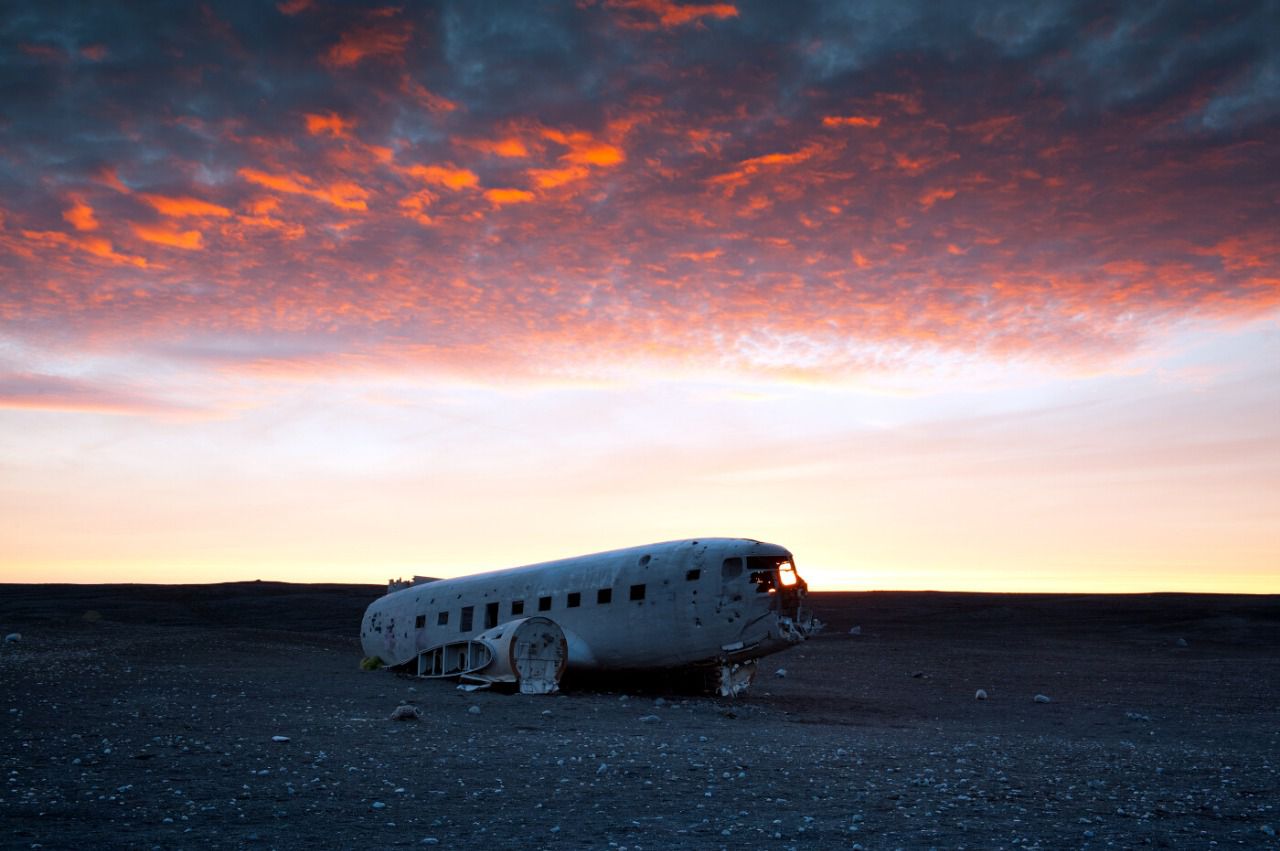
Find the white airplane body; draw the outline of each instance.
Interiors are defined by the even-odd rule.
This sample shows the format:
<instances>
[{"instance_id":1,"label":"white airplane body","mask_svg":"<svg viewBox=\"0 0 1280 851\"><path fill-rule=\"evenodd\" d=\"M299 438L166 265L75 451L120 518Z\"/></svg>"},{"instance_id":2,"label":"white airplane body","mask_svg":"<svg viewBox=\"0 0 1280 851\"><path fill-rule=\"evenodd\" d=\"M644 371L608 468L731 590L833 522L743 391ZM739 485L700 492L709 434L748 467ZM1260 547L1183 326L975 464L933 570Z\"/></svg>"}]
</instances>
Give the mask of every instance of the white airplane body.
<instances>
[{"instance_id":1,"label":"white airplane body","mask_svg":"<svg viewBox=\"0 0 1280 851\"><path fill-rule=\"evenodd\" d=\"M745 539L712 538L654 544L455 578L392 583L389 593L367 607L360 636L365 654L392 668L411 669L415 660L419 676L455 676L474 683L515 682L526 692L554 691L564 668L583 670L648 670L706 666L719 675L717 690L723 694L739 694L750 680L756 658L792 647L821 626L802 608L808 587L796 574L791 553L781 546Z\"/></svg>"}]
</instances>

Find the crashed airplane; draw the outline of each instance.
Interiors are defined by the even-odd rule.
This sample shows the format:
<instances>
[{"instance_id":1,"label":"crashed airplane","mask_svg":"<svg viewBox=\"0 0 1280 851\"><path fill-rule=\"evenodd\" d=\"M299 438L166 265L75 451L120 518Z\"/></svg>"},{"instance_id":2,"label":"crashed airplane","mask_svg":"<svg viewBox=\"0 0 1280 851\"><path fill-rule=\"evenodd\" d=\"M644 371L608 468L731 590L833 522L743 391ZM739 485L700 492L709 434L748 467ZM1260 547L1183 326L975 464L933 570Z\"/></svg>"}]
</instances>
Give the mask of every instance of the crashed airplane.
<instances>
[{"instance_id":1,"label":"crashed airplane","mask_svg":"<svg viewBox=\"0 0 1280 851\"><path fill-rule=\"evenodd\" d=\"M796 645L821 627L804 606L808 586L796 573L792 553L780 546L747 539L711 538L654 544L449 579L416 578L389 583L388 593L367 607L360 635L365 655L390 668L430 678L456 678L468 689L500 683L515 685L523 693L554 693L566 668L584 671L704 670L709 687L722 696L737 696L749 686L758 658Z\"/></svg>"}]
</instances>

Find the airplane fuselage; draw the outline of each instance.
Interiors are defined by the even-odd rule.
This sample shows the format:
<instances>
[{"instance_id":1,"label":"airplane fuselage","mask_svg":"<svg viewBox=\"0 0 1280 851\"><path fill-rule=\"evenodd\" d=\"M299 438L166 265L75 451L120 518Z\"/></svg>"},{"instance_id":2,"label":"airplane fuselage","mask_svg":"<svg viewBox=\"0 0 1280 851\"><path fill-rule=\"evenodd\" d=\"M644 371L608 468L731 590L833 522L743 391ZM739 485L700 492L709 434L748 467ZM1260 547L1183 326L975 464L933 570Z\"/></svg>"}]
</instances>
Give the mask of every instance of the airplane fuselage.
<instances>
[{"instance_id":1,"label":"airplane fuselage","mask_svg":"<svg viewBox=\"0 0 1280 851\"><path fill-rule=\"evenodd\" d=\"M380 598L367 608L360 631L364 652L390 666L404 665L429 648L474 637L505 623L536 615L551 619L563 629L570 669L651 669L748 660L788 648L805 637L809 623L801 608L807 588L795 572L791 553L781 546L745 539L713 538L662 543L413 585Z\"/></svg>"}]
</instances>

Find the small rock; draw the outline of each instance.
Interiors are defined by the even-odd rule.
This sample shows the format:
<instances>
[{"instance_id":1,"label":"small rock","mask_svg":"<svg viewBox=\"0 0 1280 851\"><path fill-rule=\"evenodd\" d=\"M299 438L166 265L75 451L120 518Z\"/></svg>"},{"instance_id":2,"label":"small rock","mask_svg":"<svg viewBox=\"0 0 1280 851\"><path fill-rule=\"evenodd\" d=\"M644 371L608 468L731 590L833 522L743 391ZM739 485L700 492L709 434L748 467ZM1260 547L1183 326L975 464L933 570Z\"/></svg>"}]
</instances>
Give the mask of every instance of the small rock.
<instances>
[{"instance_id":1,"label":"small rock","mask_svg":"<svg viewBox=\"0 0 1280 851\"><path fill-rule=\"evenodd\" d=\"M925 675L923 671L914 671L909 675L913 678L924 678Z\"/></svg>"},{"instance_id":2,"label":"small rock","mask_svg":"<svg viewBox=\"0 0 1280 851\"><path fill-rule=\"evenodd\" d=\"M477 715L481 714L481 710L479 706L473 704L467 710L469 714Z\"/></svg>"},{"instance_id":3,"label":"small rock","mask_svg":"<svg viewBox=\"0 0 1280 851\"><path fill-rule=\"evenodd\" d=\"M384 802L379 801L375 801L371 805L372 809L379 810L385 809L386 805Z\"/></svg>"},{"instance_id":4,"label":"small rock","mask_svg":"<svg viewBox=\"0 0 1280 851\"><path fill-rule=\"evenodd\" d=\"M667 701L662 697L655 698L654 704L656 707L660 707L666 705Z\"/></svg>"},{"instance_id":5,"label":"small rock","mask_svg":"<svg viewBox=\"0 0 1280 851\"><path fill-rule=\"evenodd\" d=\"M1263 833L1270 837L1275 837L1277 834L1277 830L1270 825L1266 824L1261 827Z\"/></svg>"},{"instance_id":6,"label":"small rock","mask_svg":"<svg viewBox=\"0 0 1280 851\"><path fill-rule=\"evenodd\" d=\"M409 704L404 704L397 707L389 716L389 720L398 721L415 721L420 719L420 712L417 707Z\"/></svg>"},{"instance_id":7,"label":"small rock","mask_svg":"<svg viewBox=\"0 0 1280 851\"><path fill-rule=\"evenodd\" d=\"M853 626L848 632L849 635L854 636L861 636L861 626Z\"/></svg>"},{"instance_id":8,"label":"small rock","mask_svg":"<svg viewBox=\"0 0 1280 851\"><path fill-rule=\"evenodd\" d=\"M552 711L550 709L546 709L541 712L541 715L545 717L550 716L552 715Z\"/></svg>"},{"instance_id":9,"label":"small rock","mask_svg":"<svg viewBox=\"0 0 1280 851\"><path fill-rule=\"evenodd\" d=\"M657 722L661 720L659 716L650 714L640 717L639 720L642 723L652 723Z\"/></svg>"},{"instance_id":10,"label":"small rock","mask_svg":"<svg viewBox=\"0 0 1280 851\"><path fill-rule=\"evenodd\" d=\"M429 836L421 839L421 844L428 845L435 845L439 844L439 839L433 836Z\"/></svg>"},{"instance_id":11,"label":"small rock","mask_svg":"<svg viewBox=\"0 0 1280 851\"><path fill-rule=\"evenodd\" d=\"M598 768L596 773L599 775L606 773L608 767L606 763L601 763Z\"/></svg>"},{"instance_id":12,"label":"small rock","mask_svg":"<svg viewBox=\"0 0 1280 851\"><path fill-rule=\"evenodd\" d=\"M1046 704L1051 702L1051 698L1046 695L1042 694L1036 694L1033 699L1036 703Z\"/></svg>"},{"instance_id":13,"label":"small rock","mask_svg":"<svg viewBox=\"0 0 1280 851\"><path fill-rule=\"evenodd\" d=\"M988 696L987 692L983 689L978 689L975 693L975 700L982 701L987 700Z\"/></svg>"},{"instance_id":14,"label":"small rock","mask_svg":"<svg viewBox=\"0 0 1280 851\"><path fill-rule=\"evenodd\" d=\"M19 643L22 639L22 634L15 632L6 635L4 639L6 643Z\"/></svg>"},{"instance_id":15,"label":"small rock","mask_svg":"<svg viewBox=\"0 0 1280 851\"><path fill-rule=\"evenodd\" d=\"M280 735L275 735L271 737L272 742L281 743L289 742L290 738L286 736Z\"/></svg>"},{"instance_id":16,"label":"small rock","mask_svg":"<svg viewBox=\"0 0 1280 851\"><path fill-rule=\"evenodd\" d=\"M787 674L787 670L784 668L780 668L775 671L775 677L780 678L786 678Z\"/></svg>"},{"instance_id":17,"label":"small rock","mask_svg":"<svg viewBox=\"0 0 1280 851\"><path fill-rule=\"evenodd\" d=\"M1181 648L1185 648L1189 646L1188 641L1184 638L1178 638L1175 642L1175 646Z\"/></svg>"},{"instance_id":18,"label":"small rock","mask_svg":"<svg viewBox=\"0 0 1280 851\"><path fill-rule=\"evenodd\" d=\"M1126 716L1129 720L1147 722L1151 722L1151 716L1133 711L1128 712L1126 712Z\"/></svg>"}]
</instances>

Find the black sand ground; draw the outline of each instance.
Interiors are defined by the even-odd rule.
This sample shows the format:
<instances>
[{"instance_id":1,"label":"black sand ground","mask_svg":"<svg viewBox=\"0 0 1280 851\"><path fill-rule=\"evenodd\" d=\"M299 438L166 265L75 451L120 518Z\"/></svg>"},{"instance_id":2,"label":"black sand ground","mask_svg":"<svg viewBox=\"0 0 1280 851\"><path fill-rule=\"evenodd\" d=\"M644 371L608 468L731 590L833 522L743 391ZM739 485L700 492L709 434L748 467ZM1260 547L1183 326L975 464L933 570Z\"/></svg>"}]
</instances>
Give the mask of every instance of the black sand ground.
<instances>
[{"instance_id":1,"label":"black sand ground","mask_svg":"<svg viewBox=\"0 0 1280 851\"><path fill-rule=\"evenodd\" d=\"M750 696L735 702L580 682L561 697L461 694L449 684L359 671L358 621L376 587L248 583L216 586L0 586L0 632L22 632L22 641L0 645L0 848L375 848L435 845L459 848L993 848L1276 847L1280 818L1280 598L1155 595L1096 597L882 593L815 595L827 632L802 647L765 660ZM422 709L422 721L392 722L387 715L406 701Z\"/></svg>"}]
</instances>

